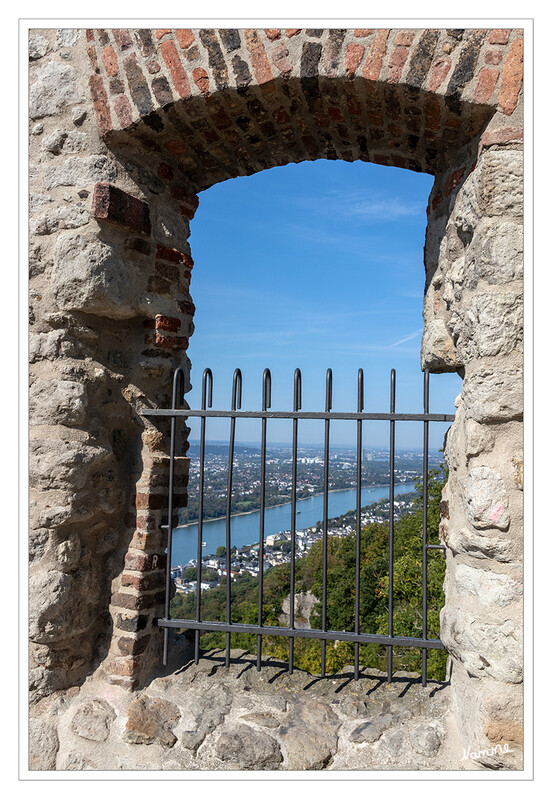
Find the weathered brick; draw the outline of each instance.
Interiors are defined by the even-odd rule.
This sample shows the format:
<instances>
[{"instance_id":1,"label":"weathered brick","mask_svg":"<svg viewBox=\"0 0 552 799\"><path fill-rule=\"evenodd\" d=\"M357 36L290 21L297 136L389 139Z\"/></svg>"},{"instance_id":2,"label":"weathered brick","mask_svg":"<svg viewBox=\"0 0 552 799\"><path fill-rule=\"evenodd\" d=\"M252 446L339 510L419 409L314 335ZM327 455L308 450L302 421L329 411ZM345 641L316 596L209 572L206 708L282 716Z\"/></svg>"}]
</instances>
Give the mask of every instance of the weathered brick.
<instances>
[{"instance_id":1,"label":"weathered brick","mask_svg":"<svg viewBox=\"0 0 552 799\"><path fill-rule=\"evenodd\" d=\"M138 611L152 608L156 606L159 602L157 595L152 593L148 594L141 594L118 592L111 597L111 605L118 608ZM161 602L164 600L161 597Z\"/></svg>"},{"instance_id":2,"label":"weathered brick","mask_svg":"<svg viewBox=\"0 0 552 799\"><path fill-rule=\"evenodd\" d=\"M510 29L495 29L490 32L489 38L489 44L503 44L503 45L508 43L511 31Z\"/></svg>"},{"instance_id":3,"label":"weathered brick","mask_svg":"<svg viewBox=\"0 0 552 799\"><path fill-rule=\"evenodd\" d=\"M139 686L139 678L130 676L119 675L114 673L108 675L108 681L110 684L117 685L130 692L137 690ZM108 664L108 670L111 668Z\"/></svg>"},{"instance_id":4,"label":"weathered brick","mask_svg":"<svg viewBox=\"0 0 552 799\"><path fill-rule=\"evenodd\" d=\"M198 67L192 70L192 76L195 83L198 88L203 95L207 96L210 94L209 81L208 73L203 69Z\"/></svg>"},{"instance_id":5,"label":"weathered brick","mask_svg":"<svg viewBox=\"0 0 552 799\"><path fill-rule=\"evenodd\" d=\"M202 43L207 50L209 65L212 71L216 87L219 91L228 87L228 71L225 59L219 44L215 31L210 29L201 29L199 35Z\"/></svg>"},{"instance_id":6,"label":"weathered brick","mask_svg":"<svg viewBox=\"0 0 552 799\"><path fill-rule=\"evenodd\" d=\"M451 67L451 59L447 58L441 58L436 60L432 68L428 84L428 88L430 92L436 92L443 83Z\"/></svg>"},{"instance_id":7,"label":"weathered brick","mask_svg":"<svg viewBox=\"0 0 552 799\"><path fill-rule=\"evenodd\" d=\"M115 97L112 102L119 121L122 127L125 128L131 125L133 120L132 115L132 108L128 99L124 93Z\"/></svg>"},{"instance_id":8,"label":"weathered brick","mask_svg":"<svg viewBox=\"0 0 552 799\"><path fill-rule=\"evenodd\" d=\"M172 180L174 176L173 168L168 164L162 162L158 167L157 173L159 177L163 179Z\"/></svg>"},{"instance_id":9,"label":"weathered brick","mask_svg":"<svg viewBox=\"0 0 552 799\"><path fill-rule=\"evenodd\" d=\"M158 589L162 587L164 583L164 572L157 572L153 573L149 573L139 576L123 573L121 577L121 585L124 587L132 587L139 591L148 591Z\"/></svg>"},{"instance_id":10,"label":"weathered brick","mask_svg":"<svg viewBox=\"0 0 552 799\"><path fill-rule=\"evenodd\" d=\"M124 632L129 632L136 633L146 629L148 622L148 616L140 614L125 615L118 613L115 618L115 626Z\"/></svg>"},{"instance_id":11,"label":"weathered brick","mask_svg":"<svg viewBox=\"0 0 552 799\"><path fill-rule=\"evenodd\" d=\"M251 57L251 64L258 84L262 84L272 79L272 72L264 46L256 30L250 29L244 31L245 42Z\"/></svg>"},{"instance_id":12,"label":"weathered brick","mask_svg":"<svg viewBox=\"0 0 552 799\"><path fill-rule=\"evenodd\" d=\"M404 65L407 59L409 53L409 49L405 47L395 47L389 58L388 63L389 70L388 77L388 81L392 83L397 83L400 79Z\"/></svg>"},{"instance_id":13,"label":"weathered brick","mask_svg":"<svg viewBox=\"0 0 552 799\"><path fill-rule=\"evenodd\" d=\"M102 56L102 61L104 65L106 72L108 76L113 77L118 74L118 62L116 54L114 49L111 45L103 49Z\"/></svg>"},{"instance_id":14,"label":"weathered brick","mask_svg":"<svg viewBox=\"0 0 552 799\"><path fill-rule=\"evenodd\" d=\"M99 183L95 185L92 206L92 215L97 219L104 219L114 224L120 225L133 231L147 235L151 232L151 227L149 211L149 206L143 201L131 196L124 191L108 183Z\"/></svg>"},{"instance_id":15,"label":"weathered brick","mask_svg":"<svg viewBox=\"0 0 552 799\"><path fill-rule=\"evenodd\" d=\"M286 34L287 38L291 38L296 35L298 35L301 31L301 29L286 29Z\"/></svg>"},{"instance_id":16,"label":"weathered brick","mask_svg":"<svg viewBox=\"0 0 552 799\"><path fill-rule=\"evenodd\" d=\"M281 30L279 29L265 29L265 33L267 37L270 41L273 41L280 38L281 34Z\"/></svg>"},{"instance_id":17,"label":"weathered brick","mask_svg":"<svg viewBox=\"0 0 552 799\"><path fill-rule=\"evenodd\" d=\"M146 67L149 73L152 74L156 74L160 71L161 67L158 61L154 59L152 59L146 63Z\"/></svg>"},{"instance_id":18,"label":"weathered brick","mask_svg":"<svg viewBox=\"0 0 552 799\"><path fill-rule=\"evenodd\" d=\"M187 75L183 67L177 52L175 43L171 40L165 40L160 46L161 54L171 73L175 88L181 98L185 98L191 96L191 91Z\"/></svg>"},{"instance_id":19,"label":"weathered brick","mask_svg":"<svg viewBox=\"0 0 552 799\"><path fill-rule=\"evenodd\" d=\"M157 40L159 40L165 36L165 35L170 34L172 29L160 29L156 30L155 35L155 36Z\"/></svg>"},{"instance_id":20,"label":"weathered brick","mask_svg":"<svg viewBox=\"0 0 552 799\"><path fill-rule=\"evenodd\" d=\"M499 75L499 71L495 69L483 68L479 74L474 96L474 100L477 102L486 103L491 97Z\"/></svg>"},{"instance_id":21,"label":"weathered brick","mask_svg":"<svg viewBox=\"0 0 552 799\"><path fill-rule=\"evenodd\" d=\"M191 256L176 249L167 247L161 244L157 244L156 258L162 260L172 263L185 265L188 268L192 268L194 262Z\"/></svg>"},{"instance_id":22,"label":"weathered brick","mask_svg":"<svg viewBox=\"0 0 552 799\"><path fill-rule=\"evenodd\" d=\"M403 31L398 32L395 37L394 44L396 46L401 46L410 47L415 37L415 31Z\"/></svg>"},{"instance_id":23,"label":"weathered brick","mask_svg":"<svg viewBox=\"0 0 552 799\"><path fill-rule=\"evenodd\" d=\"M285 77L289 77L294 67L289 59L289 52L284 45L279 45L271 50L271 57L273 62L277 68Z\"/></svg>"},{"instance_id":24,"label":"weathered brick","mask_svg":"<svg viewBox=\"0 0 552 799\"><path fill-rule=\"evenodd\" d=\"M376 80L379 76L383 63L383 59L386 52L387 41L390 31L387 29L379 29L376 33L370 45L362 73L363 77L368 80Z\"/></svg>"},{"instance_id":25,"label":"weathered brick","mask_svg":"<svg viewBox=\"0 0 552 799\"><path fill-rule=\"evenodd\" d=\"M191 29L175 29L175 35L178 42L181 48L185 49L191 46L195 40L195 37Z\"/></svg>"},{"instance_id":26,"label":"weathered brick","mask_svg":"<svg viewBox=\"0 0 552 799\"><path fill-rule=\"evenodd\" d=\"M319 64L322 52L322 48L321 44L313 42L304 42L301 55L300 72L301 78L311 79L318 77Z\"/></svg>"},{"instance_id":27,"label":"weathered brick","mask_svg":"<svg viewBox=\"0 0 552 799\"><path fill-rule=\"evenodd\" d=\"M150 29L140 28L136 30L138 44L141 54L146 58L150 57L155 51L155 45L153 41Z\"/></svg>"},{"instance_id":28,"label":"weathered brick","mask_svg":"<svg viewBox=\"0 0 552 799\"><path fill-rule=\"evenodd\" d=\"M173 96L168 81L164 76L152 79L152 87L156 100L161 107L165 106L173 102Z\"/></svg>"},{"instance_id":29,"label":"weathered brick","mask_svg":"<svg viewBox=\"0 0 552 799\"><path fill-rule=\"evenodd\" d=\"M90 61L92 65L93 71L98 74L100 70L99 68L96 50L95 46L91 46L87 48L87 52Z\"/></svg>"},{"instance_id":30,"label":"weathered brick","mask_svg":"<svg viewBox=\"0 0 552 799\"><path fill-rule=\"evenodd\" d=\"M128 637L119 638L117 642L117 646L122 655L139 655L145 651L151 638L150 634L134 638Z\"/></svg>"},{"instance_id":31,"label":"weathered brick","mask_svg":"<svg viewBox=\"0 0 552 799\"><path fill-rule=\"evenodd\" d=\"M131 96L138 110L141 115L146 115L153 111L153 106L150 92L145 78L138 64L136 55L133 53L123 58L123 63L128 80Z\"/></svg>"},{"instance_id":32,"label":"weathered brick","mask_svg":"<svg viewBox=\"0 0 552 799\"><path fill-rule=\"evenodd\" d=\"M117 44L118 44L120 50L124 51L132 47L132 40L130 36L129 31L125 29L113 29L113 35Z\"/></svg>"},{"instance_id":33,"label":"weathered brick","mask_svg":"<svg viewBox=\"0 0 552 799\"><path fill-rule=\"evenodd\" d=\"M124 659L120 658L108 661L106 665L107 669L112 675L123 676L131 676L136 673L139 663L138 659L129 657Z\"/></svg>"},{"instance_id":34,"label":"weathered brick","mask_svg":"<svg viewBox=\"0 0 552 799\"><path fill-rule=\"evenodd\" d=\"M354 36L357 38L365 38L369 36L373 31L373 29L355 29L354 32Z\"/></svg>"},{"instance_id":35,"label":"weathered brick","mask_svg":"<svg viewBox=\"0 0 552 799\"><path fill-rule=\"evenodd\" d=\"M519 38L514 41L506 58L502 75L498 98L498 106L501 111L510 116L516 108L523 75L523 40Z\"/></svg>"},{"instance_id":36,"label":"weathered brick","mask_svg":"<svg viewBox=\"0 0 552 799\"><path fill-rule=\"evenodd\" d=\"M145 343L160 349L172 349L183 350L187 349L189 342L187 337L181 336L166 336L156 332L155 334L149 334L145 336ZM152 495L151 503L157 501L152 498L157 495ZM147 507L157 507L153 504L148 504ZM139 507L145 507L144 505L136 506Z\"/></svg>"},{"instance_id":37,"label":"weathered brick","mask_svg":"<svg viewBox=\"0 0 552 799\"><path fill-rule=\"evenodd\" d=\"M91 92L93 103L97 115L98 127L101 135L112 129L111 116L106 92L100 75L92 75L89 80L89 84Z\"/></svg>"},{"instance_id":38,"label":"weathered brick","mask_svg":"<svg viewBox=\"0 0 552 799\"><path fill-rule=\"evenodd\" d=\"M138 509L146 509L159 510L165 507L166 503L166 498L164 494L141 493L137 493L135 497L135 507ZM146 336L146 339L152 338L155 339L155 337ZM145 343L151 343L148 339Z\"/></svg>"},{"instance_id":39,"label":"weathered brick","mask_svg":"<svg viewBox=\"0 0 552 799\"><path fill-rule=\"evenodd\" d=\"M366 48L363 45L355 43L350 43L347 48L345 59L345 70L348 78L353 78L357 69L360 64Z\"/></svg>"},{"instance_id":40,"label":"weathered brick","mask_svg":"<svg viewBox=\"0 0 552 799\"><path fill-rule=\"evenodd\" d=\"M480 50L486 35L486 31L482 30L472 30L465 36L459 58L448 83L446 93L446 103L448 108L455 112L460 112L460 100L462 92L464 88L474 76L476 66Z\"/></svg>"},{"instance_id":41,"label":"weathered brick","mask_svg":"<svg viewBox=\"0 0 552 799\"><path fill-rule=\"evenodd\" d=\"M220 29L218 32L223 45L228 53L237 50L241 45L240 33L238 29Z\"/></svg>"},{"instance_id":42,"label":"weathered brick","mask_svg":"<svg viewBox=\"0 0 552 799\"><path fill-rule=\"evenodd\" d=\"M171 317L159 314L155 315L155 329L159 330L163 330L171 332L176 332L180 329L181 325L181 320L175 317Z\"/></svg>"}]
</instances>

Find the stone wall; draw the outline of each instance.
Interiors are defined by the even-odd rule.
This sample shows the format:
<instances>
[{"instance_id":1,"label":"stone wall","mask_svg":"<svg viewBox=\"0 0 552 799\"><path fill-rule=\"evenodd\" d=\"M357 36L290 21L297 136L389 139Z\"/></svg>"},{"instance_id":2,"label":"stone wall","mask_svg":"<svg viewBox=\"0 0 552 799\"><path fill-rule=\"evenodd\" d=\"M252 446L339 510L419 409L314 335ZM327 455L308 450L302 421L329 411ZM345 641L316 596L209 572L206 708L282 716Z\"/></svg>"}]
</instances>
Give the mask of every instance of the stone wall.
<instances>
[{"instance_id":1,"label":"stone wall","mask_svg":"<svg viewBox=\"0 0 552 799\"><path fill-rule=\"evenodd\" d=\"M153 620L162 610L165 541L161 532L167 479L166 427L144 422L142 409L168 406L171 370L178 364L190 375L186 351L195 309L189 292L193 263L187 239L200 192L219 181L288 163L319 158L367 161L435 174L428 210L422 364L434 371L457 371L464 379L456 420L446 441L450 475L443 507L442 535L447 545L447 599L442 621L444 642L451 654L455 717L466 745L478 750L509 741L516 758L489 758L488 766L521 767L521 580L522 218L522 32L518 30L158 30L32 30L30 40L30 368L31 688L35 701L82 683L88 674L133 690L145 685L158 661L160 633ZM183 441L177 471L178 505L186 501L187 460Z\"/></svg>"}]
</instances>

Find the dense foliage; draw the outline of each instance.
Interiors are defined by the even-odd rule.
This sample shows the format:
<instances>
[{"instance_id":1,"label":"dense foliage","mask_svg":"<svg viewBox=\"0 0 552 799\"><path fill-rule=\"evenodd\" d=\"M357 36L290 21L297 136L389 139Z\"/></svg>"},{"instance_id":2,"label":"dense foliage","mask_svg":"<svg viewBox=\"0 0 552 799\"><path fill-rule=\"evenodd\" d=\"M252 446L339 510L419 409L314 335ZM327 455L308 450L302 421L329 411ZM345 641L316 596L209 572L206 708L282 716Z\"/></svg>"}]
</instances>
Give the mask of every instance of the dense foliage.
<instances>
[{"instance_id":1,"label":"dense foliage","mask_svg":"<svg viewBox=\"0 0 552 799\"><path fill-rule=\"evenodd\" d=\"M394 527L394 631L396 635L422 637L422 531L423 517L421 485L417 485L417 507L414 513L396 521ZM360 587L360 631L367 633L388 634L388 595L389 577L388 560L389 524L371 524L361 530ZM342 538L328 537L327 629L354 631L355 584L355 534ZM279 626L283 600L290 592L290 563L265 571L263 594L263 624ZM429 550L428 555L428 638L439 638L439 612L444 602L443 586L445 562L441 552ZM256 624L258 619L258 577L246 576L232 584L231 621ZM296 593L310 591L319 599L322 595L322 541L313 546L306 557L296 561ZM428 543L438 543L439 504L446 475L443 467L430 473L428 492ZM297 638L294 649L294 665L313 673L320 673L321 641ZM226 589L224 580L220 587L202 595L202 620L226 620ZM334 673L354 660L354 644L346 642L327 643L327 670ZM394 668L421 672L422 652L413 648L394 647ZM387 650L385 646L361 645L360 650L360 665L386 670ZM263 653L288 660L288 639L281 636L263 636ZM176 618L195 618L195 594L174 597L171 613ZM429 649L428 654L428 678L445 679L446 651ZM256 651L256 635L232 634L232 646ZM204 633L201 639L203 648L224 647L224 634ZM321 603L317 602L310 618L311 627L321 629Z\"/></svg>"}]
</instances>

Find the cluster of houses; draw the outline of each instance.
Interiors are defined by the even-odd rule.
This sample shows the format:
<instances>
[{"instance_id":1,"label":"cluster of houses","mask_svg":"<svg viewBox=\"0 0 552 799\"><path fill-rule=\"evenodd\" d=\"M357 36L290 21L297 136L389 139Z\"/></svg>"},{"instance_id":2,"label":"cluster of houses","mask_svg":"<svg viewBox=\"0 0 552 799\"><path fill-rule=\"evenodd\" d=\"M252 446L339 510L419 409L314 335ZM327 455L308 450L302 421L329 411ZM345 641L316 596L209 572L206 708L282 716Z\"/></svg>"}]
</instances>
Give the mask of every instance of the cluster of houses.
<instances>
[{"instance_id":1,"label":"cluster of houses","mask_svg":"<svg viewBox=\"0 0 552 799\"><path fill-rule=\"evenodd\" d=\"M263 564L264 571L272 567L291 562L291 530L266 535L265 542ZM259 543L232 550L230 562L230 573L232 581L248 575L259 575ZM216 573L217 578L209 581L202 579L200 585L201 592L218 587L222 579L227 573L227 563L226 556L207 555L202 558L201 569L203 575ZM322 525L318 525L298 530L295 534L295 558L303 558L316 542L321 540L323 536ZM197 560L193 559L186 564L171 568L171 575L174 580L177 592L186 594L197 591L197 580L188 580L185 575L188 569L197 567ZM351 512L342 518L330 520L327 534L343 538L356 530L355 514ZM389 502L382 501L364 509L361 515L361 526L382 521L389 509ZM411 504L408 500L397 499L394 504L396 514L408 512Z\"/></svg>"}]
</instances>

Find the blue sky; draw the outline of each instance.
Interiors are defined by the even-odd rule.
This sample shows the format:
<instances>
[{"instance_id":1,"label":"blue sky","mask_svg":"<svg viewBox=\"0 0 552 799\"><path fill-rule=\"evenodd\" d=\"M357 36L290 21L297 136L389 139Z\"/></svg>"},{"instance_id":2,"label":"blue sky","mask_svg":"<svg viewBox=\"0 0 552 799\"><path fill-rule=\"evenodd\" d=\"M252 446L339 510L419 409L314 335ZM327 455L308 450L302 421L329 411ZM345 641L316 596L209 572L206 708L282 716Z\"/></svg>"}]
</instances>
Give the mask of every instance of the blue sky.
<instances>
[{"instance_id":1,"label":"blue sky","mask_svg":"<svg viewBox=\"0 0 552 799\"><path fill-rule=\"evenodd\" d=\"M267 365L272 372L274 410L291 409L294 368L303 370L303 409L323 410L326 368L333 368L334 410L356 410L356 377L359 366L365 373L365 410L370 411L389 410L389 370L397 369L397 411L422 411L422 375L419 361L424 279L423 254L427 201L433 180L432 176L373 164L320 161L288 165L218 184L201 194L199 209L191 225L191 247L195 263L190 291L196 305L195 328L188 351L192 364L192 390L186 397L192 407L199 406L202 369L209 365L214 373L214 408L229 408L233 369L242 368L244 387L242 408L259 409L262 372ZM431 380L431 411L451 413L462 382L456 375L434 375ZM397 446L409 447L421 445L421 424L404 423L397 432ZM389 438L386 424L365 425L366 445L384 446ZM336 423L331 440L337 445L355 441L354 423ZM301 443L320 441L322 424L303 423ZM238 435L243 441L257 440L258 422L243 422L239 426ZM286 424L273 422L268 436L271 441L290 441ZM207 438L222 439L227 435L227 422L211 421ZM430 445L441 447L445 426L435 425Z\"/></svg>"}]
</instances>

